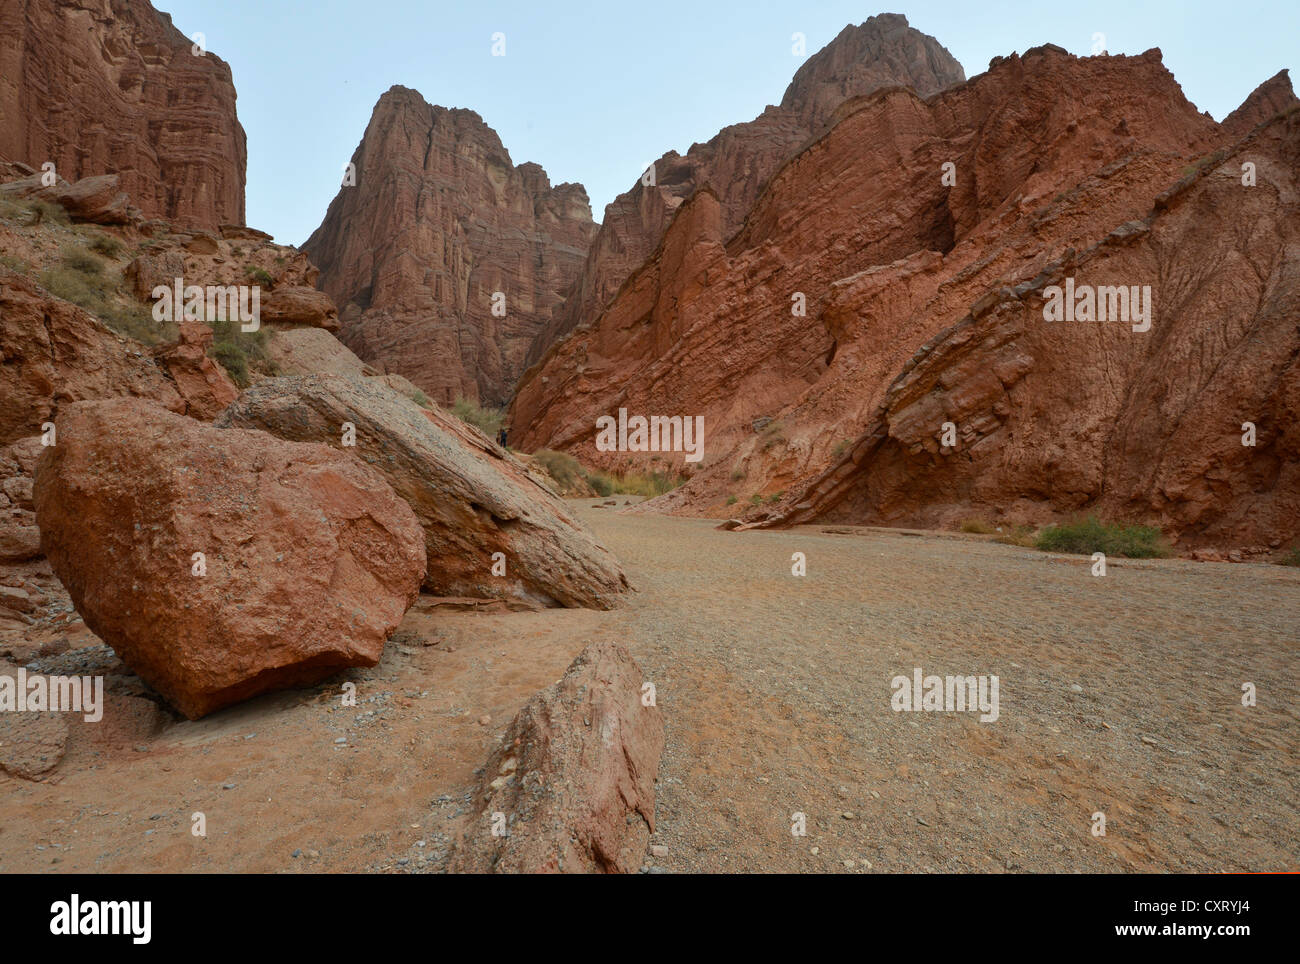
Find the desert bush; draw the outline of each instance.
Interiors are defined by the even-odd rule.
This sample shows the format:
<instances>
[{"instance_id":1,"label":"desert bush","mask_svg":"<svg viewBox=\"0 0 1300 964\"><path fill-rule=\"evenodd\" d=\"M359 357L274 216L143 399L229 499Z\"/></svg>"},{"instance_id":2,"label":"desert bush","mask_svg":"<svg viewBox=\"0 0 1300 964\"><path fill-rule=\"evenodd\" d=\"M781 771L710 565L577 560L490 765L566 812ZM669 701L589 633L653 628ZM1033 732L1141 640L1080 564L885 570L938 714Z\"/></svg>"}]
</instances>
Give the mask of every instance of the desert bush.
<instances>
[{"instance_id":1,"label":"desert bush","mask_svg":"<svg viewBox=\"0 0 1300 964\"><path fill-rule=\"evenodd\" d=\"M30 271L30 266L25 262L15 257L5 254L0 254L0 264L13 271L25 275Z\"/></svg>"},{"instance_id":2,"label":"desert bush","mask_svg":"<svg viewBox=\"0 0 1300 964\"><path fill-rule=\"evenodd\" d=\"M228 319L210 322L215 337L208 354L222 365L239 388L245 388L250 384L252 371L256 371L264 374L274 374L275 368L270 359L268 351L269 333L265 328L246 333L237 319Z\"/></svg>"},{"instance_id":3,"label":"desert bush","mask_svg":"<svg viewBox=\"0 0 1300 964\"><path fill-rule=\"evenodd\" d=\"M99 257L84 248L74 245L67 245L60 251L60 263L63 268L92 277L100 276L103 272L104 262Z\"/></svg>"},{"instance_id":4,"label":"desert bush","mask_svg":"<svg viewBox=\"0 0 1300 964\"><path fill-rule=\"evenodd\" d=\"M593 490L600 496L608 496L614 493L614 481L613 477L606 473L599 471L592 471L587 473L586 480Z\"/></svg>"},{"instance_id":5,"label":"desert bush","mask_svg":"<svg viewBox=\"0 0 1300 964\"><path fill-rule=\"evenodd\" d=\"M1286 566L1300 567L1300 545L1293 548L1279 560L1280 564Z\"/></svg>"},{"instance_id":6,"label":"desert bush","mask_svg":"<svg viewBox=\"0 0 1300 964\"><path fill-rule=\"evenodd\" d=\"M654 471L648 474L632 473L616 477L615 492L622 494L631 494L651 498L668 492L680 485L683 480L662 471Z\"/></svg>"},{"instance_id":7,"label":"desert bush","mask_svg":"<svg viewBox=\"0 0 1300 964\"><path fill-rule=\"evenodd\" d=\"M625 474L613 473L597 470L592 470L585 473L586 482L601 496L620 494L636 495L651 498L668 492L682 484L683 478L660 471L645 473L630 472Z\"/></svg>"},{"instance_id":8,"label":"desert bush","mask_svg":"<svg viewBox=\"0 0 1300 964\"><path fill-rule=\"evenodd\" d=\"M785 428L783 422L777 420L767 424L760 432L760 445L761 451L766 452L775 446L786 442Z\"/></svg>"},{"instance_id":9,"label":"desert bush","mask_svg":"<svg viewBox=\"0 0 1300 964\"><path fill-rule=\"evenodd\" d=\"M453 403L452 413L461 420L476 427L495 441L504 421L505 412L504 408L497 408L485 407L472 400L464 398L459 398Z\"/></svg>"},{"instance_id":10,"label":"desert bush","mask_svg":"<svg viewBox=\"0 0 1300 964\"><path fill-rule=\"evenodd\" d=\"M738 500L737 496L733 495L729 495L725 504L729 506L735 504Z\"/></svg>"},{"instance_id":11,"label":"desert bush","mask_svg":"<svg viewBox=\"0 0 1300 964\"><path fill-rule=\"evenodd\" d=\"M28 201L23 205L30 214L29 224L34 225L45 223L64 225L70 224L70 219L65 207L55 202L37 199Z\"/></svg>"},{"instance_id":12,"label":"desert bush","mask_svg":"<svg viewBox=\"0 0 1300 964\"><path fill-rule=\"evenodd\" d=\"M124 246L119 240L107 234L99 233L92 238L89 244L91 250L106 257L115 259L120 256Z\"/></svg>"},{"instance_id":13,"label":"desert bush","mask_svg":"<svg viewBox=\"0 0 1300 964\"><path fill-rule=\"evenodd\" d=\"M430 408L431 404L427 396L423 391L417 389L412 398L418 405L424 408Z\"/></svg>"},{"instance_id":14,"label":"desert bush","mask_svg":"<svg viewBox=\"0 0 1300 964\"><path fill-rule=\"evenodd\" d=\"M1001 544L1013 545L1028 548L1035 548L1037 540L1036 530L1033 526L1025 525L1018 525L1004 530L994 541Z\"/></svg>"},{"instance_id":15,"label":"desert bush","mask_svg":"<svg viewBox=\"0 0 1300 964\"><path fill-rule=\"evenodd\" d=\"M1092 515L1066 523L1045 528L1037 537L1036 547L1043 550L1090 555L1098 551L1110 556L1134 558L1157 558L1169 555L1169 550L1158 527L1104 522Z\"/></svg>"},{"instance_id":16,"label":"desert bush","mask_svg":"<svg viewBox=\"0 0 1300 964\"><path fill-rule=\"evenodd\" d=\"M532 457L555 480L562 490L571 490L583 477L582 468L578 460L570 454L547 449L543 449L533 453Z\"/></svg>"},{"instance_id":17,"label":"desert bush","mask_svg":"<svg viewBox=\"0 0 1300 964\"><path fill-rule=\"evenodd\" d=\"M965 533L980 534L988 534L992 533L996 530L992 525L980 518L969 518L961 521L959 528L961 532Z\"/></svg>"},{"instance_id":18,"label":"desert bush","mask_svg":"<svg viewBox=\"0 0 1300 964\"><path fill-rule=\"evenodd\" d=\"M268 287L273 286L273 278L266 270L260 267L250 265L246 267L245 272L246 276L251 280L261 285Z\"/></svg>"},{"instance_id":19,"label":"desert bush","mask_svg":"<svg viewBox=\"0 0 1300 964\"><path fill-rule=\"evenodd\" d=\"M62 264L45 270L37 278L39 284L52 294L86 309L112 330L148 345L153 345L175 338L175 324L155 322L149 309L136 303L117 299L113 288L100 273L77 270L67 266L67 260Z\"/></svg>"}]
</instances>

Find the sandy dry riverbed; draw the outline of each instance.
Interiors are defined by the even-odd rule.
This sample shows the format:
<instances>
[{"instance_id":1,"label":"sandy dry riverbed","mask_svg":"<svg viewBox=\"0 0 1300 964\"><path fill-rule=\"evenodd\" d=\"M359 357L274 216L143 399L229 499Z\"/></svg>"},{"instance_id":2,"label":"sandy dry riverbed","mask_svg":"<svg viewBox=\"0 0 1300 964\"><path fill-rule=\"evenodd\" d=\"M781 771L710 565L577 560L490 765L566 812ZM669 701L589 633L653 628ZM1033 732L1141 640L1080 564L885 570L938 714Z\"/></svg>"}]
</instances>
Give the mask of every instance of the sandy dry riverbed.
<instances>
[{"instance_id":1,"label":"sandy dry riverbed","mask_svg":"<svg viewBox=\"0 0 1300 964\"><path fill-rule=\"evenodd\" d=\"M306 690L274 694L190 723L163 711L72 614L57 612L67 597L50 581L35 625L0 631L0 673L34 662L42 673L102 672L109 676L109 709L99 725L70 721L65 758L38 782L0 774L0 871L414 871L439 869L447 844L465 820L468 787L500 731L532 692L554 681L586 643L606 637L624 641L655 686L667 726L653 843L669 849L646 866L669 871L1191 871L1300 869L1300 659L1300 571L1273 566L1111 560L1106 577L1092 577L1089 560L994 544L977 537L812 526L783 532L721 533L711 522L625 513L586 499L579 511L623 563L638 592L617 612L452 613L423 601L410 612L379 665ZM976 713L894 712L890 680L919 668L926 674L999 676L999 719L981 724ZM357 707L340 705L344 680L357 682ZM790 575L794 552L807 556L807 576ZM1242 707L1245 682L1256 685L1258 706ZM207 837L191 835L194 813L205 815ZM806 837L790 833L795 812L805 814ZM1096 812L1106 814L1106 836L1091 834Z\"/></svg>"}]
</instances>

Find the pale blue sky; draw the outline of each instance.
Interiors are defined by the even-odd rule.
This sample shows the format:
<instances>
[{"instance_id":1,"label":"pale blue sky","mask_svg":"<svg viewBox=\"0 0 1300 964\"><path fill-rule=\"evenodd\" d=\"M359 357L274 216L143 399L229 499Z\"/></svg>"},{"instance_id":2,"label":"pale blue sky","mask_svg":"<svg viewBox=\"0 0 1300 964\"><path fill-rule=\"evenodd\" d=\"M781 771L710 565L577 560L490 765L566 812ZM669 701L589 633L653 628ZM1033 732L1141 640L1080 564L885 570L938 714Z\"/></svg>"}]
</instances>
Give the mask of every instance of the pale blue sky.
<instances>
[{"instance_id":1,"label":"pale blue sky","mask_svg":"<svg viewBox=\"0 0 1300 964\"><path fill-rule=\"evenodd\" d=\"M1293 0L1176 3L961 0L915 3L892 0L884 7L843 0L735 0L678 4L519 0L449 3L385 0L153 0L187 36L201 30L209 48L231 63L238 96L238 114L248 134L247 223L273 233L281 243L301 244L320 222L381 93L396 83L419 90L430 103L474 109L497 131L515 163L535 160L555 182L578 181L586 186L598 221L607 203L633 183L651 159L711 138L722 126L751 119L780 97L802 60L791 54L791 33L804 32L810 56L847 25L886 11L906 14L912 26L937 38L962 64L969 78L986 70L989 59L1051 41L1081 56L1090 53L1094 33L1104 33L1109 52L1135 54L1157 46L1191 102L1220 120L1266 78L1295 64L1300 42L1300 4ZM506 35L506 57L491 56L492 33Z\"/></svg>"}]
</instances>

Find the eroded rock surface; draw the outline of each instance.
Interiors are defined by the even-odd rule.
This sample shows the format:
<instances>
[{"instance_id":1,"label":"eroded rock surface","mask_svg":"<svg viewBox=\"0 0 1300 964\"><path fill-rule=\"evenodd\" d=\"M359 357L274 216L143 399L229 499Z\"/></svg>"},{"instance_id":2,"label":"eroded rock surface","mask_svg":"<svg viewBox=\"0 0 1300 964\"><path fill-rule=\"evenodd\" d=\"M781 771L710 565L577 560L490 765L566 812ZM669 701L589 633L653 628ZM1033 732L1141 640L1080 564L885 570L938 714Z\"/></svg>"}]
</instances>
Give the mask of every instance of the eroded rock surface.
<instances>
[{"instance_id":1,"label":"eroded rock surface","mask_svg":"<svg viewBox=\"0 0 1300 964\"><path fill-rule=\"evenodd\" d=\"M374 379L352 379L334 374L268 379L245 391L219 418L216 425L263 430L286 440L323 442L353 453L380 472L414 509L423 527L428 558L425 588L436 595L528 600L538 605L612 608L629 585L618 563L559 499L532 478L519 462L483 434L435 408L425 409ZM346 422L355 430L355 448L342 447ZM492 567L504 564L504 573L494 574Z\"/></svg>"},{"instance_id":2,"label":"eroded rock surface","mask_svg":"<svg viewBox=\"0 0 1300 964\"><path fill-rule=\"evenodd\" d=\"M622 645L608 642L589 645L573 662L561 680L534 696L512 721L497 749L489 756L475 801L480 815L466 829L449 862L449 871L475 873L631 873L640 868L654 825L655 780L664 742L662 717L657 706L642 705L643 673ZM493 835L494 814L504 815L506 835Z\"/></svg>"},{"instance_id":3,"label":"eroded rock surface","mask_svg":"<svg viewBox=\"0 0 1300 964\"><path fill-rule=\"evenodd\" d=\"M534 163L515 165L496 133L473 111L432 106L417 92L397 85L381 96L353 160L356 184L342 188L304 249L321 270L320 287L339 304L343 343L381 371L402 374L437 402L449 403L461 397L502 405L522 372L529 343L553 313L578 270L595 229L586 192L578 183L552 186L544 170ZM494 295L500 293L500 312L494 315Z\"/></svg>"},{"instance_id":4,"label":"eroded rock surface","mask_svg":"<svg viewBox=\"0 0 1300 964\"><path fill-rule=\"evenodd\" d=\"M45 162L54 162L56 174L70 182L93 176L116 174L121 188L145 214L215 230L222 223L243 224L247 141L234 109L236 96L229 65L211 51L195 56L192 42L145 0L24 0L0 5L0 78L0 154L39 170Z\"/></svg>"},{"instance_id":5,"label":"eroded rock surface","mask_svg":"<svg viewBox=\"0 0 1300 964\"><path fill-rule=\"evenodd\" d=\"M417 597L425 566L423 533L410 507L394 494L381 475L349 455L326 446L289 443L260 432L218 429L141 400L124 399L72 404L58 413L58 444L47 448L37 465L34 499L44 552L88 627L180 711L193 719L267 690L315 682L343 668L377 664L387 638Z\"/></svg>"}]
</instances>

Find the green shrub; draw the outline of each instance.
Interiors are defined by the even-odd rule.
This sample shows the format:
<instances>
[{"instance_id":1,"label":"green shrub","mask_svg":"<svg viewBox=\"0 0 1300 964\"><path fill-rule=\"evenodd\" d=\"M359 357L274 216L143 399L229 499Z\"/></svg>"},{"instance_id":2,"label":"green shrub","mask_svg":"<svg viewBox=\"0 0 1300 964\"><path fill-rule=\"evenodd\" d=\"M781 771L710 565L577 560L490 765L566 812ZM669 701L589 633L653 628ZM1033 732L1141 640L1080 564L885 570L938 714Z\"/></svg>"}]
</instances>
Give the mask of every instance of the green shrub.
<instances>
[{"instance_id":1,"label":"green shrub","mask_svg":"<svg viewBox=\"0 0 1300 964\"><path fill-rule=\"evenodd\" d=\"M122 243L115 238L106 234L101 233L93 237L89 245L90 249L106 257L115 259L120 256L123 249Z\"/></svg>"},{"instance_id":2,"label":"green shrub","mask_svg":"<svg viewBox=\"0 0 1300 964\"><path fill-rule=\"evenodd\" d=\"M0 264L11 270L24 275L28 274L30 270L30 266L26 263L15 257L5 254L0 254Z\"/></svg>"},{"instance_id":3,"label":"green shrub","mask_svg":"<svg viewBox=\"0 0 1300 964\"><path fill-rule=\"evenodd\" d=\"M586 481L597 494L601 496L608 496L613 494L614 490L614 479L609 475L600 471L591 471L586 476Z\"/></svg>"},{"instance_id":4,"label":"green shrub","mask_svg":"<svg viewBox=\"0 0 1300 964\"><path fill-rule=\"evenodd\" d=\"M729 495L726 501L726 505L730 506L736 503L739 499L734 495Z\"/></svg>"},{"instance_id":5,"label":"green shrub","mask_svg":"<svg viewBox=\"0 0 1300 964\"><path fill-rule=\"evenodd\" d=\"M761 504L763 500L762 496L759 494L753 494L750 499L751 504Z\"/></svg>"},{"instance_id":6,"label":"green shrub","mask_svg":"<svg viewBox=\"0 0 1300 964\"><path fill-rule=\"evenodd\" d=\"M1169 555L1169 549L1157 527L1103 522L1092 516L1047 528L1039 534L1035 544L1040 550L1090 555L1099 551L1107 555L1132 558L1157 558Z\"/></svg>"},{"instance_id":7,"label":"green shrub","mask_svg":"<svg viewBox=\"0 0 1300 964\"><path fill-rule=\"evenodd\" d=\"M632 473L616 477L615 492L642 496L649 498L664 494L680 485L683 480L662 471L654 471L648 474Z\"/></svg>"},{"instance_id":8,"label":"green shrub","mask_svg":"<svg viewBox=\"0 0 1300 964\"><path fill-rule=\"evenodd\" d=\"M41 272L38 278L39 283L53 295L76 304L95 313L103 299L102 288L92 285L87 277L82 273L62 266L48 268Z\"/></svg>"},{"instance_id":9,"label":"green shrub","mask_svg":"<svg viewBox=\"0 0 1300 964\"><path fill-rule=\"evenodd\" d=\"M61 251L61 265L66 269L89 276L96 277L103 273L104 263L100 258L83 248L73 245L67 245Z\"/></svg>"},{"instance_id":10,"label":"green shrub","mask_svg":"<svg viewBox=\"0 0 1300 964\"><path fill-rule=\"evenodd\" d=\"M505 410L501 408L484 407L470 399L460 398L453 403L452 413L461 420L478 428L495 441L504 422Z\"/></svg>"},{"instance_id":11,"label":"green shrub","mask_svg":"<svg viewBox=\"0 0 1300 964\"><path fill-rule=\"evenodd\" d=\"M430 401L423 391L417 389L411 399L424 408L430 408L431 406Z\"/></svg>"},{"instance_id":12,"label":"green shrub","mask_svg":"<svg viewBox=\"0 0 1300 964\"><path fill-rule=\"evenodd\" d=\"M672 490L681 485L685 478L672 475L662 471L654 471L648 474L635 472L623 474L611 473L593 469L585 474L586 481L599 495L626 494L652 498Z\"/></svg>"},{"instance_id":13,"label":"green shrub","mask_svg":"<svg viewBox=\"0 0 1300 964\"><path fill-rule=\"evenodd\" d=\"M269 331L262 328L252 332L244 332L238 319L227 319L210 322L214 335L214 341L208 353L221 364L239 388L246 388L250 382L251 371L274 374L275 370L268 353Z\"/></svg>"},{"instance_id":14,"label":"green shrub","mask_svg":"<svg viewBox=\"0 0 1300 964\"><path fill-rule=\"evenodd\" d=\"M209 354L218 361L238 387L243 388L249 384L249 373L248 358L242 347L233 342L225 341L213 342Z\"/></svg>"},{"instance_id":15,"label":"green shrub","mask_svg":"<svg viewBox=\"0 0 1300 964\"><path fill-rule=\"evenodd\" d=\"M767 424L760 433L761 451L766 452L775 446L786 442L785 428L782 421L777 420Z\"/></svg>"},{"instance_id":16,"label":"green shrub","mask_svg":"<svg viewBox=\"0 0 1300 964\"><path fill-rule=\"evenodd\" d=\"M266 270L260 267L250 265L246 267L245 273L248 278L263 286L269 287L273 285L273 278Z\"/></svg>"},{"instance_id":17,"label":"green shrub","mask_svg":"<svg viewBox=\"0 0 1300 964\"><path fill-rule=\"evenodd\" d=\"M1300 546L1292 548L1280 561L1280 564L1286 566L1300 567Z\"/></svg>"},{"instance_id":18,"label":"green shrub","mask_svg":"<svg viewBox=\"0 0 1300 964\"><path fill-rule=\"evenodd\" d=\"M842 440L835 445L832 453L834 458L839 459L847 452L853 441L845 439L847 440Z\"/></svg>"},{"instance_id":19,"label":"green shrub","mask_svg":"<svg viewBox=\"0 0 1300 964\"><path fill-rule=\"evenodd\" d=\"M543 449L533 453L532 457L557 483L564 492L576 487L583 477L582 468L577 459L570 454L547 449Z\"/></svg>"},{"instance_id":20,"label":"green shrub","mask_svg":"<svg viewBox=\"0 0 1300 964\"><path fill-rule=\"evenodd\" d=\"M70 225L70 219L66 210L59 203L43 200L33 200L26 202L25 206L32 216L29 225L35 225L43 223L52 223L62 225Z\"/></svg>"},{"instance_id":21,"label":"green shrub","mask_svg":"<svg viewBox=\"0 0 1300 964\"><path fill-rule=\"evenodd\" d=\"M175 340L177 336L177 325L171 322L155 322L150 308L134 304L120 304L108 301L96 314L111 329L148 345L153 345Z\"/></svg>"},{"instance_id":22,"label":"green shrub","mask_svg":"<svg viewBox=\"0 0 1300 964\"><path fill-rule=\"evenodd\" d=\"M41 272L37 279L39 284L53 295L82 307L98 318L111 329L148 345L153 345L176 338L176 325L154 321L150 309L129 299L121 300L116 297L114 288L99 271L88 272L69 267L66 257L64 263ZM72 258L73 263L79 263L78 259Z\"/></svg>"}]
</instances>

